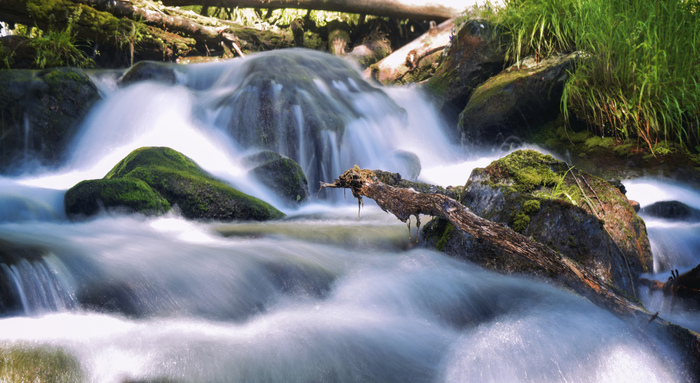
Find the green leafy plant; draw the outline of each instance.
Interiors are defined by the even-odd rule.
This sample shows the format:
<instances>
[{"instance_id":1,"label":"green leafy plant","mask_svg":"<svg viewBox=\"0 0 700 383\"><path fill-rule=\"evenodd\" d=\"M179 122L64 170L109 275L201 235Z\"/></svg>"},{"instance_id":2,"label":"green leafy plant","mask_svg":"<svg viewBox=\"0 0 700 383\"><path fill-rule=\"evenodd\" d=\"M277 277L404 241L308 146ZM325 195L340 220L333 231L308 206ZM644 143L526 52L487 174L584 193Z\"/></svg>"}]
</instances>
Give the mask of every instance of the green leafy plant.
<instances>
[{"instance_id":1,"label":"green leafy plant","mask_svg":"<svg viewBox=\"0 0 700 383\"><path fill-rule=\"evenodd\" d=\"M30 43L36 52L34 63L35 67L41 69L52 67L68 66L81 67L94 67L94 61L90 58L85 56L76 45L75 35L72 31L72 27L75 21L80 17L81 9L79 6L69 19L65 30L57 30L53 28L49 28L47 32L39 31Z\"/></svg>"}]
</instances>

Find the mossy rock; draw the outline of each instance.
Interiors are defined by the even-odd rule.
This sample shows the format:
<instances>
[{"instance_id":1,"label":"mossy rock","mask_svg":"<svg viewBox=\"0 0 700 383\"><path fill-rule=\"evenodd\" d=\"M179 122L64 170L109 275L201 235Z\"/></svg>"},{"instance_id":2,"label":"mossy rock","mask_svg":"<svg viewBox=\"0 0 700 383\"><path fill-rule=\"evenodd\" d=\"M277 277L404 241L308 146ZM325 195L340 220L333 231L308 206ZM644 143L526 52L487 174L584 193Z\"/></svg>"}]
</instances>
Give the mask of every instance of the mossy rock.
<instances>
[{"instance_id":1,"label":"mossy rock","mask_svg":"<svg viewBox=\"0 0 700 383\"><path fill-rule=\"evenodd\" d=\"M473 143L499 144L511 136L526 137L536 128L558 117L564 85L568 76L567 72L572 66L577 58L577 53L568 55L554 56L546 60L539 61L529 58L520 63L505 70L477 87L459 117L459 127L464 138Z\"/></svg>"},{"instance_id":2,"label":"mossy rock","mask_svg":"<svg viewBox=\"0 0 700 383\"><path fill-rule=\"evenodd\" d=\"M146 214L160 214L170 206L177 205L184 216L192 219L209 219L226 221L237 220L263 220L281 218L283 214L272 206L258 199L240 192L204 171L190 159L173 149L161 147L144 147L132 152L115 166L103 179L83 181L66 192L65 200L67 209L74 208L80 214L93 214L97 212L98 201L108 207L120 207Z\"/></svg>"},{"instance_id":3,"label":"mossy rock","mask_svg":"<svg viewBox=\"0 0 700 383\"><path fill-rule=\"evenodd\" d=\"M253 166L250 172L254 177L270 189L285 202L290 206L308 202L310 198L307 179L301 167L294 160L271 151L263 151L248 157L245 161Z\"/></svg>"},{"instance_id":4,"label":"mossy rock","mask_svg":"<svg viewBox=\"0 0 700 383\"><path fill-rule=\"evenodd\" d=\"M643 177L660 177L678 181L696 188L700 188L700 154L691 152L672 143L661 141L651 147L640 140L623 140L608 136L602 137L572 121L565 123L562 115L558 119L540 127L525 139L529 142L537 144L551 152L564 157L579 169L608 180L620 180Z\"/></svg>"},{"instance_id":5,"label":"mossy rock","mask_svg":"<svg viewBox=\"0 0 700 383\"><path fill-rule=\"evenodd\" d=\"M13 167L21 167L33 160L44 166L57 166L66 158L68 145L77 132L79 125L94 103L100 99L96 86L82 70L67 68L58 68L41 71L23 70L4 70L0 72L0 171L11 171Z\"/></svg>"},{"instance_id":6,"label":"mossy rock","mask_svg":"<svg viewBox=\"0 0 700 383\"><path fill-rule=\"evenodd\" d=\"M171 206L159 193L155 191L145 182L139 179L131 178L116 178L112 179L86 180L79 183L67 191L64 198L66 213L70 216L84 215L89 216L96 214L100 209L117 210L129 213L135 212L153 215L162 214L170 210Z\"/></svg>"},{"instance_id":7,"label":"mossy rock","mask_svg":"<svg viewBox=\"0 0 700 383\"><path fill-rule=\"evenodd\" d=\"M85 381L84 374L77 359L66 351L52 346L32 347L20 345L2 345L0 349L0 381L7 382L52 382L77 383Z\"/></svg>"},{"instance_id":8,"label":"mossy rock","mask_svg":"<svg viewBox=\"0 0 700 383\"><path fill-rule=\"evenodd\" d=\"M434 74L427 82L425 87L434 97L437 105L448 122L452 122L456 124L459 113L464 109L472 93L477 86L504 69L506 51L504 42L495 25L482 20L469 20L458 32L454 37L446 56Z\"/></svg>"},{"instance_id":9,"label":"mossy rock","mask_svg":"<svg viewBox=\"0 0 700 383\"><path fill-rule=\"evenodd\" d=\"M532 150L520 150L493 162L485 168L474 170L464 188L460 201L479 216L506 225L565 255L584 266L595 275L631 296L635 295L634 286L640 274L651 271L652 263L651 251L644 222L635 213L630 203L617 187L599 178L583 172L551 157ZM486 258L480 253L485 252L492 256L493 248L467 237L461 232L457 235L446 233L446 229L432 228L429 224L430 242L460 255L484 263ZM517 267L511 264L501 264L486 262L497 269L532 273L531 264L525 264Z\"/></svg>"}]
</instances>

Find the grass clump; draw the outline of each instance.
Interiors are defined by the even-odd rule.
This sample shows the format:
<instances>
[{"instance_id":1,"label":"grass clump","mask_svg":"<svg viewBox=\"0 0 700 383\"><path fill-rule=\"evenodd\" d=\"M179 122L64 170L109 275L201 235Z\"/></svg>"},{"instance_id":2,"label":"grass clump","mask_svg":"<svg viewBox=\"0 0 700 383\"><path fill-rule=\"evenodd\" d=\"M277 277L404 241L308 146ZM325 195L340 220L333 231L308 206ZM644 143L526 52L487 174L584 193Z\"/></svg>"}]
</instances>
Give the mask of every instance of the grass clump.
<instances>
[{"instance_id":1,"label":"grass clump","mask_svg":"<svg viewBox=\"0 0 700 383\"><path fill-rule=\"evenodd\" d=\"M518 61L527 54L545 58L554 53L581 51L582 56L565 87L561 108L569 120L572 114L585 121L596 134L621 139L635 138L643 140L653 152L658 141L670 141L686 148L693 148L700 143L700 27L700 3L696 0L506 0L504 9L492 15L510 38L509 58Z\"/></svg>"}]
</instances>

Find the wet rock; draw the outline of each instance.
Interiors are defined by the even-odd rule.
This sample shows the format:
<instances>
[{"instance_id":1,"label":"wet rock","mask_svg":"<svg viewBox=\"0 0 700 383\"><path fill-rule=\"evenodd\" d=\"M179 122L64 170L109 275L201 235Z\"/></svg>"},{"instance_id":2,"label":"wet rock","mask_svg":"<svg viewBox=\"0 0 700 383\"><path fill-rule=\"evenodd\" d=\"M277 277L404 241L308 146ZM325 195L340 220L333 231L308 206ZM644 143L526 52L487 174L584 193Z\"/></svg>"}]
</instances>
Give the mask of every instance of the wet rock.
<instances>
[{"instance_id":1,"label":"wet rock","mask_svg":"<svg viewBox=\"0 0 700 383\"><path fill-rule=\"evenodd\" d=\"M604 281L608 282L631 296L635 295L635 284L640 274L652 270L651 252L644 222L637 216L628 200L616 187L601 179L582 172L552 157L530 150L515 152L482 168L473 171L462 193L461 201L476 214L492 221L501 223L558 251L584 266ZM429 243L448 253L464 257L486 266L510 272L538 273L538 269L528 262L503 264L497 250L452 227L450 223L433 220L427 227L425 233Z\"/></svg>"},{"instance_id":2,"label":"wet rock","mask_svg":"<svg viewBox=\"0 0 700 383\"><path fill-rule=\"evenodd\" d=\"M482 20L470 20L461 28L455 36L445 58L431 79L427 82L426 87L435 97L437 105L450 124L456 123L459 114L465 107L473 91L483 82L502 71L505 65L505 44L503 44L495 26Z\"/></svg>"},{"instance_id":3,"label":"wet rock","mask_svg":"<svg viewBox=\"0 0 700 383\"><path fill-rule=\"evenodd\" d=\"M176 80L176 75L174 67L170 64L152 61L140 61L132 66L118 81L118 85L123 87L141 81L153 81L168 84L174 84Z\"/></svg>"},{"instance_id":4,"label":"wet rock","mask_svg":"<svg viewBox=\"0 0 700 383\"><path fill-rule=\"evenodd\" d=\"M40 71L22 70L0 70L0 137L0 171L10 172L35 161L44 166L57 166L67 156L66 148L77 132L80 123L95 102L100 99L96 86L84 72L78 69L66 68L59 68Z\"/></svg>"},{"instance_id":5,"label":"wet rock","mask_svg":"<svg viewBox=\"0 0 700 383\"><path fill-rule=\"evenodd\" d=\"M0 69L35 69L34 63L36 55L36 49L30 44L31 38L27 36L16 35L0 36Z\"/></svg>"},{"instance_id":6,"label":"wet rock","mask_svg":"<svg viewBox=\"0 0 700 383\"><path fill-rule=\"evenodd\" d=\"M347 124L362 116L357 100L358 95L370 93L376 97L372 100L388 114L402 115L405 111L383 92L367 83L346 60L318 52L297 48L288 50L257 54L247 58L230 74L216 84L222 89L222 96L210 107L219 111L219 122L243 148L275 151L292 159L302 166L310 184L315 186L338 175L330 173L334 152L341 147Z\"/></svg>"},{"instance_id":7,"label":"wet rock","mask_svg":"<svg viewBox=\"0 0 700 383\"><path fill-rule=\"evenodd\" d=\"M650 216L672 220L687 221L700 221L700 210L696 209L678 201L660 201L644 207L640 209L640 214L645 214Z\"/></svg>"},{"instance_id":8,"label":"wet rock","mask_svg":"<svg viewBox=\"0 0 700 383\"><path fill-rule=\"evenodd\" d=\"M511 136L525 137L541 125L554 120L559 116L561 98L565 81L568 76L567 72L577 58L577 54L570 54L550 58L536 63L535 58L527 58L520 64L509 68L480 85L472 94L466 106L459 116L459 126L465 140L471 142L499 144Z\"/></svg>"},{"instance_id":9,"label":"wet rock","mask_svg":"<svg viewBox=\"0 0 700 383\"><path fill-rule=\"evenodd\" d=\"M67 191L64 198L68 216L96 214L99 206L122 209L147 214L158 214L177 204L183 216L193 219L209 219L226 221L237 220L265 220L279 218L284 215L267 203L238 191L207 173L191 160L178 152L169 148L157 147L148 147L135 150L113 168L103 179L83 181Z\"/></svg>"},{"instance_id":10,"label":"wet rock","mask_svg":"<svg viewBox=\"0 0 700 383\"><path fill-rule=\"evenodd\" d=\"M274 152L268 151L262 151L246 158L245 162L252 167L251 172L255 178L265 185L290 206L308 202L310 198L307 180L300 166L293 160Z\"/></svg>"}]
</instances>

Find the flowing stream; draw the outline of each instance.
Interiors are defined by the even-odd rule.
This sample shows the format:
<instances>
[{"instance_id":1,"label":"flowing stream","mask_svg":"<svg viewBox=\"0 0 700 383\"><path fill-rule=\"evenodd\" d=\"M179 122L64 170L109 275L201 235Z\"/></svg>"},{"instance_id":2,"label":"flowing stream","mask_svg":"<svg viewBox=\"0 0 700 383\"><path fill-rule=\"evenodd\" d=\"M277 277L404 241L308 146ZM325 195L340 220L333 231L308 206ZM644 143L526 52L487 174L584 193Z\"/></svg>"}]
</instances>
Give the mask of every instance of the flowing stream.
<instances>
[{"instance_id":1,"label":"flowing stream","mask_svg":"<svg viewBox=\"0 0 700 383\"><path fill-rule=\"evenodd\" d=\"M474 167L484 166L507 152L469 150L454 144L429 103L416 88L378 88L367 83L340 59L316 52L289 50L218 63L174 67L176 83L139 82L119 89L111 76L96 77L104 98L90 113L73 145L70 159L57 170L28 169L24 176L0 179L0 244L10 256L0 267L0 347L56 346L77 357L87 382L173 381L180 382L448 382L482 381L595 382L683 381L685 373L679 356L666 339L652 337L578 296L530 278L502 276L411 243L407 226L367 201L358 223L356 203L341 191L315 193L319 181L329 181L353 165L419 174L417 179L445 186L463 184ZM186 221L175 213L156 218L106 212L88 221L69 222L63 211L63 193L80 180L103 177L124 155L141 146L170 146L241 190L276 204L275 196L248 176L243 157L260 149L271 149L295 159L307 173L314 201L298 209L284 208L287 219L264 223L226 223ZM698 224L670 224L651 220L648 228L655 249L665 249L657 270L689 268L698 263ZM700 207L699 193L656 180L628 181L630 193L653 200L649 189L665 190L670 197ZM676 307L665 312L681 320L699 322L687 309ZM648 304L663 305L656 297L648 296ZM274 110L270 115L258 115L260 110ZM669 250L669 242L683 248Z\"/></svg>"}]
</instances>

